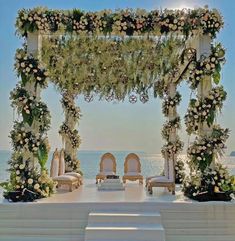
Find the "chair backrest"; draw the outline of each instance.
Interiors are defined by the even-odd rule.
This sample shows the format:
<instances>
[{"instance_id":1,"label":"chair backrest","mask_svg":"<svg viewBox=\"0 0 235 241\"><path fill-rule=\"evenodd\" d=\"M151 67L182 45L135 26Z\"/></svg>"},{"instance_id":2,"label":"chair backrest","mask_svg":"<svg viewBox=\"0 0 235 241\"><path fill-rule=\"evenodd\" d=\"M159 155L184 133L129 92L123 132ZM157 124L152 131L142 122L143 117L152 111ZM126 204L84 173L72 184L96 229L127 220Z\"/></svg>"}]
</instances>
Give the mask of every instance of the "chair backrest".
<instances>
[{"instance_id":1,"label":"chair backrest","mask_svg":"<svg viewBox=\"0 0 235 241\"><path fill-rule=\"evenodd\" d=\"M59 172L59 153L57 149L56 149L54 153L53 152L53 157L51 162L50 171L50 177L52 177L53 178L58 176Z\"/></svg>"},{"instance_id":2,"label":"chair backrest","mask_svg":"<svg viewBox=\"0 0 235 241\"><path fill-rule=\"evenodd\" d=\"M174 171L175 173L174 166L174 162L175 161L171 160L166 161L168 162L168 179L173 182L175 181L175 174Z\"/></svg>"},{"instance_id":3,"label":"chair backrest","mask_svg":"<svg viewBox=\"0 0 235 241\"><path fill-rule=\"evenodd\" d=\"M116 160L114 156L110 153L106 153L101 157L100 168L100 172L112 172L116 173Z\"/></svg>"},{"instance_id":4,"label":"chair backrest","mask_svg":"<svg viewBox=\"0 0 235 241\"><path fill-rule=\"evenodd\" d=\"M169 162L170 161L165 158L164 161L164 176L167 178L169 178L169 165L168 164Z\"/></svg>"},{"instance_id":5,"label":"chair backrest","mask_svg":"<svg viewBox=\"0 0 235 241\"><path fill-rule=\"evenodd\" d=\"M61 149L60 153L59 164L59 175L64 175L65 171L65 164L64 153L64 149Z\"/></svg>"},{"instance_id":6,"label":"chair backrest","mask_svg":"<svg viewBox=\"0 0 235 241\"><path fill-rule=\"evenodd\" d=\"M133 172L140 173L141 171L141 165L139 157L134 153L131 153L127 155L125 159L124 166L124 173Z\"/></svg>"}]
</instances>

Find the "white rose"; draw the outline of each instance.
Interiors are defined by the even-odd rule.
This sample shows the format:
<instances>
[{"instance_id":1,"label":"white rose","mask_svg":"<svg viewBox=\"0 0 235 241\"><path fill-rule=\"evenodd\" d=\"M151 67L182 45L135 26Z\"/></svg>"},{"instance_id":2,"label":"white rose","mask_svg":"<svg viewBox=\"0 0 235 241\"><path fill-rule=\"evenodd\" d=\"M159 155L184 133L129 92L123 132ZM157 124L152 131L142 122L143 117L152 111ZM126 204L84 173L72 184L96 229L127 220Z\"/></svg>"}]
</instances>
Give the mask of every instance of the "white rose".
<instances>
[{"instance_id":1,"label":"white rose","mask_svg":"<svg viewBox=\"0 0 235 241\"><path fill-rule=\"evenodd\" d=\"M33 182L33 179L29 178L31 179L28 179L28 184L30 184L30 186Z\"/></svg>"},{"instance_id":2,"label":"white rose","mask_svg":"<svg viewBox=\"0 0 235 241\"><path fill-rule=\"evenodd\" d=\"M19 167L21 170L25 168L25 165L23 164L22 163Z\"/></svg>"},{"instance_id":3,"label":"white rose","mask_svg":"<svg viewBox=\"0 0 235 241\"><path fill-rule=\"evenodd\" d=\"M20 173L20 171L18 169L16 172L16 175L19 175Z\"/></svg>"},{"instance_id":4,"label":"white rose","mask_svg":"<svg viewBox=\"0 0 235 241\"><path fill-rule=\"evenodd\" d=\"M34 186L34 189L37 190L41 187L40 186L37 182Z\"/></svg>"}]
</instances>

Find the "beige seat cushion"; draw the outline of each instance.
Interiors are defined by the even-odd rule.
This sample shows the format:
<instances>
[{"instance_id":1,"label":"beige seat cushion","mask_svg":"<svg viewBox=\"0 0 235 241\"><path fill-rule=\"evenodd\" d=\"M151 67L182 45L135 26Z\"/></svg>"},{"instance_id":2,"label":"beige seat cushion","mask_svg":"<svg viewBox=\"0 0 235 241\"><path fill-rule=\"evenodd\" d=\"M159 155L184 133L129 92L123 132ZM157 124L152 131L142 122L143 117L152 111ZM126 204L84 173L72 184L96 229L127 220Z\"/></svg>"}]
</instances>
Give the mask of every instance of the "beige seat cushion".
<instances>
[{"instance_id":1,"label":"beige seat cushion","mask_svg":"<svg viewBox=\"0 0 235 241\"><path fill-rule=\"evenodd\" d=\"M158 176L160 177L150 178L152 179L148 182L152 182L150 183L154 182L152 183L157 182L169 182L169 183L173 181L164 176Z\"/></svg>"},{"instance_id":2,"label":"beige seat cushion","mask_svg":"<svg viewBox=\"0 0 235 241\"><path fill-rule=\"evenodd\" d=\"M65 175L72 176L79 179L82 178L81 174L74 172L66 172Z\"/></svg>"},{"instance_id":3,"label":"beige seat cushion","mask_svg":"<svg viewBox=\"0 0 235 241\"><path fill-rule=\"evenodd\" d=\"M126 172L124 176L142 176L140 173L136 172L127 172L127 174Z\"/></svg>"},{"instance_id":4,"label":"beige seat cushion","mask_svg":"<svg viewBox=\"0 0 235 241\"><path fill-rule=\"evenodd\" d=\"M52 179L55 181L77 181L77 178L73 176L66 175L63 175L55 177Z\"/></svg>"},{"instance_id":5,"label":"beige seat cushion","mask_svg":"<svg viewBox=\"0 0 235 241\"><path fill-rule=\"evenodd\" d=\"M111 175L115 175L115 173L110 171L106 171L108 172L101 172L97 174L103 176Z\"/></svg>"}]
</instances>

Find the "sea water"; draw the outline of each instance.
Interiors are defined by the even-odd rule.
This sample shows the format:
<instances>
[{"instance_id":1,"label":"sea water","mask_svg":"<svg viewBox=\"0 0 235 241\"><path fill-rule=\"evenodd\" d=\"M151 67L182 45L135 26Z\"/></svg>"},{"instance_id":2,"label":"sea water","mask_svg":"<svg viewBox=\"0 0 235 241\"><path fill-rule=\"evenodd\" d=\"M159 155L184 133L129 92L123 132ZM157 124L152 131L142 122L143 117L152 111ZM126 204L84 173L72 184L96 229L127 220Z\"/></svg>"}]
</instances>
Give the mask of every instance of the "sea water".
<instances>
[{"instance_id":1,"label":"sea water","mask_svg":"<svg viewBox=\"0 0 235 241\"><path fill-rule=\"evenodd\" d=\"M106 151L78 151L78 158L81 164L81 169L84 175L84 178L91 179L95 179L96 174L99 172L99 165L101 157ZM153 154L142 152L134 152L139 156L141 161L142 173L144 177L154 175L159 175L162 171L164 162L161 154ZM9 172L7 172L8 165L7 163L11 155L11 151L0 151L0 181L6 180L9 176ZM117 165L117 175L123 176L124 171L124 162L126 157L130 151L109 151L116 157ZM228 156L224 158L223 163L230 169L230 173L235 175L235 157L230 157ZM52 156L52 152L47 163L47 167L49 168ZM184 156L181 158L185 158Z\"/></svg>"}]
</instances>

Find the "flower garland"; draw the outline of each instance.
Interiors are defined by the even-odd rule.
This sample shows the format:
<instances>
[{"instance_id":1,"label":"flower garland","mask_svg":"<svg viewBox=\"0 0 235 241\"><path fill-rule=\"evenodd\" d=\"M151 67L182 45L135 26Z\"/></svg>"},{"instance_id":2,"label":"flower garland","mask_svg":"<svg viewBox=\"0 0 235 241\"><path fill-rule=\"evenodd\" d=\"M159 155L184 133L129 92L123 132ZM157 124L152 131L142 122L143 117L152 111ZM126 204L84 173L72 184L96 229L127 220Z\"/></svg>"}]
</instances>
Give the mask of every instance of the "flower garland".
<instances>
[{"instance_id":1,"label":"flower garland","mask_svg":"<svg viewBox=\"0 0 235 241\"><path fill-rule=\"evenodd\" d=\"M17 72L18 76L20 76L23 84L24 85L29 81L33 81L35 84L35 89L38 84L41 88L43 88L47 87L48 72L41 66L40 65L38 59L35 58L31 55L27 55L27 54L25 49L19 49L16 51L16 55L15 60L16 58L15 68Z\"/></svg>"},{"instance_id":2,"label":"flower garland","mask_svg":"<svg viewBox=\"0 0 235 241\"><path fill-rule=\"evenodd\" d=\"M215 118L216 112L221 110L223 105L223 102L226 98L227 93L224 90L222 86L220 86L213 88L209 93L209 95L202 100L191 99L187 113L185 116L185 122L187 129L186 129L189 134L195 133L198 131L200 123L204 121L210 126L213 124Z\"/></svg>"},{"instance_id":3,"label":"flower garland","mask_svg":"<svg viewBox=\"0 0 235 241\"><path fill-rule=\"evenodd\" d=\"M60 135L65 136L63 135L67 136L70 141L71 144L73 149L77 149L80 146L81 142L80 136L78 135L78 131L76 130L71 131L69 127L68 127L66 123L63 123L60 128L59 133Z\"/></svg>"},{"instance_id":4,"label":"flower garland","mask_svg":"<svg viewBox=\"0 0 235 241\"><path fill-rule=\"evenodd\" d=\"M168 140L171 132L173 128L178 129L182 128L181 127L180 122L180 118L178 115L176 118L165 123L162 128L162 137L166 140Z\"/></svg>"},{"instance_id":5,"label":"flower garland","mask_svg":"<svg viewBox=\"0 0 235 241\"><path fill-rule=\"evenodd\" d=\"M202 57L199 61L195 61L190 64L188 74L188 82L190 85L191 89L196 89L201 80L207 75L211 75L214 81L214 83L218 84L220 80L220 73L222 64L224 64L225 60L225 50L219 42L216 46L212 45L211 48L211 53L209 57L206 57L202 56Z\"/></svg>"},{"instance_id":6,"label":"flower garland","mask_svg":"<svg viewBox=\"0 0 235 241\"><path fill-rule=\"evenodd\" d=\"M74 104L74 100L73 99L69 94L65 93L63 94L63 98L61 99L62 107L68 112L70 116L76 120L79 120L81 117L81 113L80 108L75 106Z\"/></svg>"},{"instance_id":7,"label":"flower garland","mask_svg":"<svg viewBox=\"0 0 235 241\"><path fill-rule=\"evenodd\" d=\"M20 35L25 36L30 32L40 31L45 33L58 31L63 32L83 34L100 34L104 35L109 34L113 34L121 36L142 35L147 33L152 35L159 34L178 33L187 36L194 34L195 31L199 31L203 34L209 34L213 38L223 25L223 20L217 10L210 10L206 8L200 8L192 10L188 9L178 10L167 10L160 11L156 10L149 12L142 9L139 9L135 11L130 9L113 11L105 10L98 12L84 12L78 9L75 9L71 11L51 10L44 8L35 8L33 9L23 9L19 11L16 23L17 30Z\"/></svg>"},{"instance_id":8,"label":"flower garland","mask_svg":"<svg viewBox=\"0 0 235 241\"><path fill-rule=\"evenodd\" d=\"M222 128L218 126L214 126L212 132L211 136L202 138L201 139L197 139L192 143L188 149L188 156L190 160L191 165L189 166L193 167L197 167L202 171L204 171L211 163L213 161L214 155L221 155L223 154L223 150L226 148L225 143L229 136L229 130L227 129L222 129Z\"/></svg>"},{"instance_id":9,"label":"flower garland","mask_svg":"<svg viewBox=\"0 0 235 241\"><path fill-rule=\"evenodd\" d=\"M73 159L70 154L65 153L65 157L66 171L70 172L70 171L78 173L80 173L82 176L83 174L80 167L80 161L76 158Z\"/></svg>"},{"instance_id":10,"label":"flower garland","mask_svg":"<svg viewBox=\"0 0 235 241\"><path fill-rule=\"evenodd\" d=\"M82 174L82 173L80 169L80 162L77 158L77 150L81 142L80 137L78 134L78 130L74 129L81 117L81 113L80 108L75 106L75 98L74 94L67 92L65 92L61 101L65 114L65 121L63 125L61 126L60 133L62 136L64 140L65 144L65 168L66 172L72 172L70 171L77 172Z\"/></svg>"},{"instance_id":11,"label":"flower garland","mask_svg":"<svg viewBox=\"0 0 235 241\"><path fill-rule=\"evenodd\" d=\"M179 104L181 100L181 96L179 92L176 92L175 96L172 98L169 96L165 97L162 107L162 111L165 116L168 116L169 114L170 107L171 108L172 108L178 105L179 105Z\"/></svg>"},{"instance_id":12,"label":"flower garland","mask_svg":"<svg viewBox=\"0 0 235 241\"><path fill-rule=\"evenodd\" d=\"M169 141L163 146L161 151L163 156L166 158L169 156L175 155L179 154L180 150L181 152L183 148L183 142L178 139L174 142Z\"/></svg>"},{"instance_id":13,"label":"flower garland","mask_svg":"<svg viewBox=\"0 0 235 241\"><path fill-rule=\"evenodd\" d=\"M50 120L51 118L50 113L45 103L42 102L37 100L35 96L31 96L29 92L23 87L22 86L18 86L11 92L10 96L10 100L12 100L12 106L17 109L18 113L21 113L23 117L24 122L29 124L29 126L32 126L34 120L38 120L40 127L40 132L42 133L49 130L50 126Z\"/></svg>"}]
</instances>

